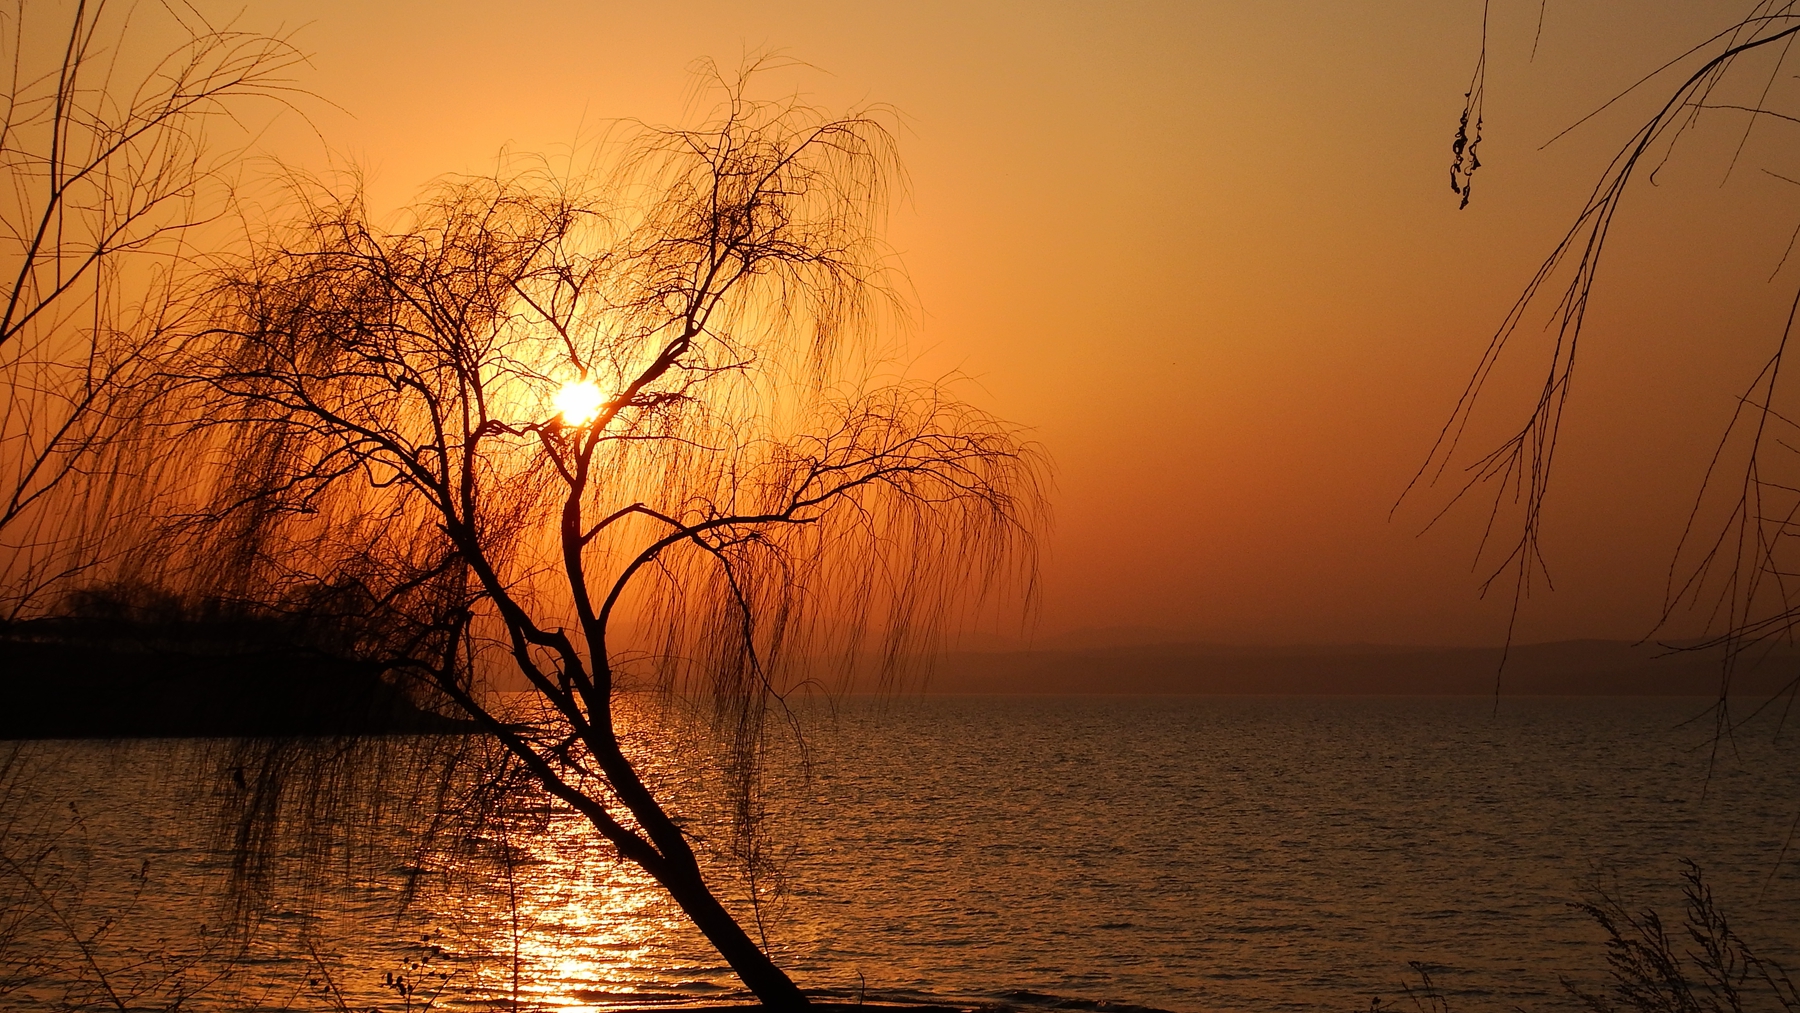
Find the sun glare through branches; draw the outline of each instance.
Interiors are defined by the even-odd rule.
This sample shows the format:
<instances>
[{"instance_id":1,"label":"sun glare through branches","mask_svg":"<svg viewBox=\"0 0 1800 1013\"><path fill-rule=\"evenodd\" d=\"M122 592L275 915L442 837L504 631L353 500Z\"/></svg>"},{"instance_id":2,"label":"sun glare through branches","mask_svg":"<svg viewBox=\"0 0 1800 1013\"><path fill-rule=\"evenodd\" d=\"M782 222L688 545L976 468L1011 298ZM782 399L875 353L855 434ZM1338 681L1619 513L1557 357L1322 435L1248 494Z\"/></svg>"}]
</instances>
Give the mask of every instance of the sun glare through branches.
<instances>
[{"instance_id":1,"label":"sun glare through branches","mask_svg":"<svg viewBox=\"0 0 1800 1013\"><path fill-rule=\"evenodd\" d=\"M582 379L564 384L553 399L563 424L575 427L585 426L596 418L604 401L604 396L597 384L590 380Z\"/></svg>"}]
</instances>

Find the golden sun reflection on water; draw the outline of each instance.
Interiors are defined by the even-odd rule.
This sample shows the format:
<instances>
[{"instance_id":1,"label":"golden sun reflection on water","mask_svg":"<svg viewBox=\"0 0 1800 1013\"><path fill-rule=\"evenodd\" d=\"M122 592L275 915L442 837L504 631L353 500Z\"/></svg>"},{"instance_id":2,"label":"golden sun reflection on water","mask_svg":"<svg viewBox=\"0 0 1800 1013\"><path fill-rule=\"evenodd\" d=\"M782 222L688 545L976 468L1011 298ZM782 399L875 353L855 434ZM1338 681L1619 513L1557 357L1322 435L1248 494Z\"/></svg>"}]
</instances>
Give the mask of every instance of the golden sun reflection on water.
<instances>
[{"instance_id":1,"label":"golden sun reflection on water","mask_svg":"<svg viewBox=\"0 0 1800 1013\"><path fill-rule=\"evenodd\" d=\"M512 859L498 889L464 901L481 909L459 911L469 931L483 939L490 955L479 967L477 992L512 1000L525 1007L577 1011L734 988L735 982L676 906L642 870L620 858L583 820L554 813L522 833L510 830L498 844Z\"/></svg>"},{"instance_id":2,"label":"golden sun reflection on water","mask_svg":"<svg viewBox=\"0 0 1800 1013\"><path fill-rule=\"evenodd\" d=\"M529 1009L587 1011L741 993L741 984L673 901L641 868L622 858L586 819L542 796L522 801L517 811L498 815L457 878L474 889L452 889L432 901L445 922L455 923L468 951L459 955L469 997ZM687 803L704 861L708 840L727 830L705 816L713 807L693 799L700 784L692 771L677 769L695 751L680 748L664 729L629 706L620 707L621 735L644 776L673 790L664 795ZM707 876L726 903L734 908L735 875L713 862Z\"/></svg>"}]
</instances>

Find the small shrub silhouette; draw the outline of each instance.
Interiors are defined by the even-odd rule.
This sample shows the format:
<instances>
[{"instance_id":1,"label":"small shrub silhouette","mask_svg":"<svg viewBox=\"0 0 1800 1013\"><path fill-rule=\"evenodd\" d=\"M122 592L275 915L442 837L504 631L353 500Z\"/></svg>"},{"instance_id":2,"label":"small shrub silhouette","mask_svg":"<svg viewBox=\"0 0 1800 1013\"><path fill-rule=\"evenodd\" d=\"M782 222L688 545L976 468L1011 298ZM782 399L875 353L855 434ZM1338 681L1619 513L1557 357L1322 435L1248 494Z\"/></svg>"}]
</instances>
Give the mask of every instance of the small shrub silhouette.
<instances>
[{"instance_id":1,"label":"small shrub silhouette","mask_svg":"<svg viewBox=\"0 0 1800 1013\"><path fill-rule=\"evenodd\" d=\"M1695 861L1684 859L1682 873L1686 934L1692 948L1680 949L1656 911L1646 908L1634 915L1619 899L1600 889L1595 899L1571 905L1593 919L1607 933L1606 954L1611 985L1601 991L1586 991L1566 977L1561 980L1566 990L1592 1013L1743 1013L1747 1010L1800 1011L1800 992L1782 966L1758 956L1730 927Z\"/></svg>"}]
</instances>

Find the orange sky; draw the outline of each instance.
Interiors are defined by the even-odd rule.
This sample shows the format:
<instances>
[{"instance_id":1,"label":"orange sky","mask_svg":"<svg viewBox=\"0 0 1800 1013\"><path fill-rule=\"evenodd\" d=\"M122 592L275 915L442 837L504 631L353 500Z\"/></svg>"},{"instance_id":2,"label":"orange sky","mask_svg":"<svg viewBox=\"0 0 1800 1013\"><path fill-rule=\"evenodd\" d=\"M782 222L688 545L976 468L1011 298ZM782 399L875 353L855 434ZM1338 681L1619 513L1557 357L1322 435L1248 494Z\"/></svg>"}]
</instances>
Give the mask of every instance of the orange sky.
<instances>
[{"instance_id":1,"label":"orange sky","mask_svg":"<svg viewBox=\"0 0 1800 1013\"><path fill-rule=\"evenodd\" d=\"M972 399L1032 429L1056 461L1057 523L1047 540L1039 639L1082 627L1149 626L1217 642L1493 643L1505 633L1505 601L1479 601L1472 567L1478 518L1472 511L1419 539L1432 499L1388 517L1388 509L1424 455L1489 334L1647 105L1629 102L1544 151L1541 144L1635 79L1742 14L1745 2L1548 6L1535 59L1538 3L1494 0L1484 156L1473 205L1460 213L1447 185L1450 141L1481 33L1480 0L1370 3L922 3L894 4L329 2L251 3L239 24L263 30L286 25L316 58L307 86L342 109L308 106L335 158L364 167L376 207L399 207L432 175L489 168L497 151L554 151L613 116L680 122L696 57L735 67L745 52L779 51L819 68L770 76L770 90L798 88L829 108L881 101L899 109L912 198L895 210L892 237L919 297L915 373L966 372ZM1800 268L1767 282L1800 215L1791 185L1750 170L1719 186L1734 133L1723 119L1623 210L1596 301L1548 518L1547 547L1558 590L1526 605L1521 638L1640 637L1655 618L1671 547L1714 436L1779 324ZM264 147L302 165L324 166L320 145L291 122L268 133ZM1768 130L1749 149L1768 166L1783 134Z\"/></svg>"}]
</instances>

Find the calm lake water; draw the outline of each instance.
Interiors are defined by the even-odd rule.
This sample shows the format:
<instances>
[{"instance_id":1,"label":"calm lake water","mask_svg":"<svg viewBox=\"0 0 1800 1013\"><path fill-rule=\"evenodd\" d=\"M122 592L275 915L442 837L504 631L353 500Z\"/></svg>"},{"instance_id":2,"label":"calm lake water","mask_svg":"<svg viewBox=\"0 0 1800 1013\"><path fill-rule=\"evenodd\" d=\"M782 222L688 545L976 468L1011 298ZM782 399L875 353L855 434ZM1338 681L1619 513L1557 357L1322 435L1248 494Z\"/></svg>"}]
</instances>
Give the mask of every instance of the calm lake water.
<instances>
[{"instance_id":1,"label":"calm lake water","mask_svg":"<svg viewBox=\"0 0 1800 1013\"><path fill-rule=\"evenodd\" d=\"M1179 1011L1368 1010L1372 998L1402 1002L1409 961L1423 961L1457 1013L1571 1008L1558 976L1597 985L1605 971L1600 932L1569 905L1599 884L1678 923L1680 858L1698 860L1736 930L1763 954L1800 966L1800 853L1776 862L1800 812L1800 749L1767 718L1750 723L1714 755L1709 724L1681 725L1703 701L1628 699L1492 699L1294 698L938 698L850 702L806 720L811 773L802 775L784 749L771 762L765 826L787 890L764 906L763 928L779 959L804 986L857 994L1020 1005L1110 1001ZM369 822L393 847L324 852L316 888L276 897L245 954L219 934L223 859L205 781L191 774L216 743L36 743L13 786L11 848L56 834L50 893L68 925L28 924L0 956L52 954L41 977L0 997L0 1007L27 1009L98 996L90 969L99 965L127 1004L152 1008L180 992L191 1009L475 1009L514 995L528 1007L564 1010L732 998L737 983L667 902L570 818L494 819L477 842L513 862L482 861L478 849L435 861L409 850L418 823L399 807ZM725 849L717 806L695 805L689 818L695 834ZM675 778L687 749L664 749L656 760ZM742 896L744 882L721 873L722 889ZM86 937L91 959L66 939Z\"/></svg>"}]
</instances>

